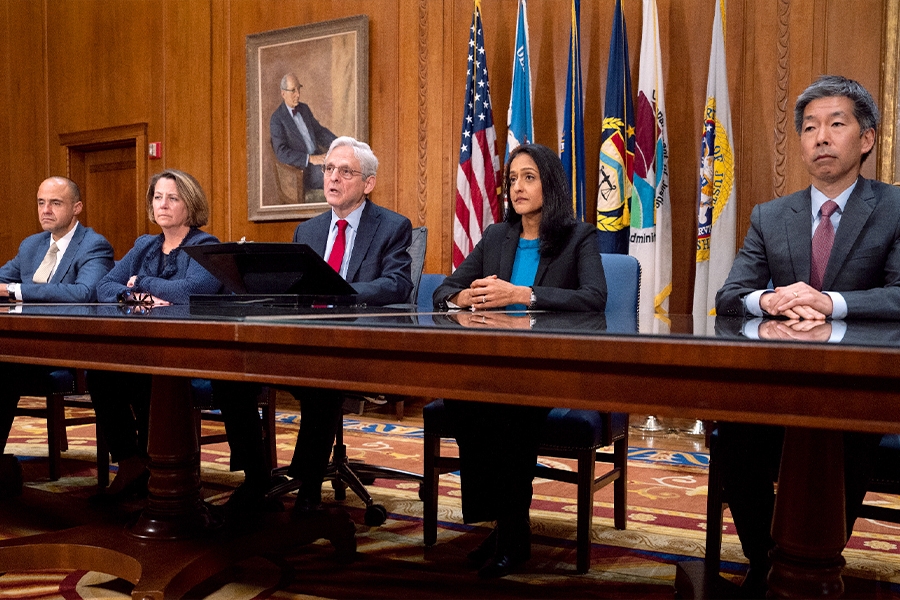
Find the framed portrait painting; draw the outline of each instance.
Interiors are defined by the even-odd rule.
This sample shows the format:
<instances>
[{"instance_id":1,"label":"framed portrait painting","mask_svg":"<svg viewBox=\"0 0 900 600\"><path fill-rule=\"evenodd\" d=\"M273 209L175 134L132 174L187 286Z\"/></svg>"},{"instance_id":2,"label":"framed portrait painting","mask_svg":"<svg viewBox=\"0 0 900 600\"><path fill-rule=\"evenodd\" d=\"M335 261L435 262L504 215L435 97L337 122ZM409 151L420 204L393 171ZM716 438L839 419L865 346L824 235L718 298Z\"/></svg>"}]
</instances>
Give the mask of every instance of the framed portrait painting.
<instances>
[{"instance_id":1,"label":"framed portrait painting","mask_svg":"<svg viewBox=\"0 0 900 600\"><path fill-rule=\"evenodd\" d=\"M361 15L249 35L246 39L248 134L248 216L251 221L295 220L315 216L328 208L322 190L322 163L324 154L335 137L347 135L368 142L368 16Z\"/></svg>"}]
</instances>

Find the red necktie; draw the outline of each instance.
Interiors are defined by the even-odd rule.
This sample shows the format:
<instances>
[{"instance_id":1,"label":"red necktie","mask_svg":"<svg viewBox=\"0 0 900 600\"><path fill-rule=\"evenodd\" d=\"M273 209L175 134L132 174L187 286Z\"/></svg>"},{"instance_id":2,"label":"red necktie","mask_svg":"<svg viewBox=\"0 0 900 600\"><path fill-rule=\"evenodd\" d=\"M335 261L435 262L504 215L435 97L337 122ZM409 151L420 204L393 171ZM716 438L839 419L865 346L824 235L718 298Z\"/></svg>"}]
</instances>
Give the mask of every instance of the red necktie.
<instances>
[{"instance_id":1,"label":"red necktie","mask_svg":"<svg viewBox=\"0 0 900 600\"><path fill-rule=\"evenodd\" d=\"M828 200L821 206L821 218L812 238L812 259L810 273L810 285L818 290L822 289L824 275L831 252L835 236L834 228L830 218L838 207L834 201Z\"/></svg>"},{"instance_id":2,"label":"red necktie","mask_svg":"<svg viewBox=\"0 0 900 600\"><path fill-rule=\"evenodd\" d=\"M342 263L345 251L346 241L346 230L348 223L345 219L341 219L337 221L338 231L330 254L327 262L336 272L340 273Z\"/></svg>"}]
</instances>

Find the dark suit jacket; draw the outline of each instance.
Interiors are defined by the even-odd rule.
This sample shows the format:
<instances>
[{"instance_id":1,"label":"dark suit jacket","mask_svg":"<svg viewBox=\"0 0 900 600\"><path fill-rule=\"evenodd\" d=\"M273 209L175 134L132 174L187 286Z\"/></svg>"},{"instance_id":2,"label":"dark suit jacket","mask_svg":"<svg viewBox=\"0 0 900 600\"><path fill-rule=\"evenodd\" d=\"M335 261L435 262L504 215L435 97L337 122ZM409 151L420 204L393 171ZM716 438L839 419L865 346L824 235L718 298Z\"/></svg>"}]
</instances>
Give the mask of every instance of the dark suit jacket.
<instances>
[{"instance_id":1,"label":"dark suit jacket","mask_svg":"<svg viewBox=\"0 0 900 600\"><path fill-rule=\"evenodd\" d=\"M307 168L309 155L306 151L305 145L290 110L285 103L281 102L270 118L270 125L271 143L277 159L281 162L303 169ZM318 122L307 105L299 102L298 107L315 146L315 154L325 153L329 148L331 143L336 137L332 132ZM310 187L315 174L312 169L307 169L304 175L304 184ZM321 176L319 176L317 188L321 188Z\"/></svg>"},{"instance_id":2,"label":"dark suit jacket","mask_svg":"<svg viewBox=\"0 0 900 600\"><path fill-rule=\"evenodd\" d=\"M407 250L411 243L411 222L405 217L367 201L361 217L351 254L346 279L356 290L359 302L371 305L382 305L406 302L412 289L411 270L411 258ZM296 243L305 243L324 258L331 221L332 211L328 211L297 226L292 240Z\"/></svg>"},{"instance_id":3,"label":"dark suit jacket","mask_svg":"<svg viewBox=\"0 0 900 600\"><path fill-rule=\"evenodd\" d=\"M533 286L536 299L536 309L562 311L601 311L605 308L607 289L597 239L597 228L585 223L578 223L561 252L553 258L541 257ZM474 280L492 275L509 282L522 228L520 224L514 225L505 222L488 226L481 240L458 268L436 289L433 297L435 306L440 306L448 299L469 286Z\"/></svg>"},{"instance_id":4,"label":"dark suit jacket","mask_svg":"<svg viewBox=\"0 0 900 600\"><path fill-rule=\"evenodd\" d=\"M860 177L848 201L837 230L832 253L823 278L823 291L841 292L847 303L849 319L900 319L900 188ZM720 315L740 315L744 313L743 298L753 291L766 288L770 280L774 286L784 286L798 281L809 282L811 255L812 221L810 188L757 206L752 211L750 229L725 283L716 295L716 312Z\"/></svg>"},{"instance_id":5,"label":"dark suit jacket","mask_svg":"<svg viewBox=\"0 0 900 600\"><path fill-rule=\"evenodd\" d=\"M21 243L17 256L0 268L0 283L21 283L21 295L25 302L71 302L75 303L96 302L96 285L113 267L113 248L105 237L78 223L72 239L50 281L45 284L35 284L32 280L50 245L51 232L43 232L28 237Z\"/></svg>"}]
</instances>

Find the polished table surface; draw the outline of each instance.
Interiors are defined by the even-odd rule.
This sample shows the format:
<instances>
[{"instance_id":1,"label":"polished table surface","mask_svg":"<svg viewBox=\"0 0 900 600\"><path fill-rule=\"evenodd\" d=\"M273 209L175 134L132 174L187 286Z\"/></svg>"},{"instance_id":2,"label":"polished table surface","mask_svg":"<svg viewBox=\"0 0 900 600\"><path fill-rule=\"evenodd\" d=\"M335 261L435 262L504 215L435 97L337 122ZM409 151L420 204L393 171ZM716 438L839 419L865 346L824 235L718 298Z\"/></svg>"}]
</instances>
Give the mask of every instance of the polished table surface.
<instances>
[{"instance_id":1,"label":"polished table surface","mask_svg":"<svg viewBox=\"0 0 900 600\"><path fill-rule=\"evenodd\" d=\"M151 421L151 494L147 509L130 533L150 544L201 528L205 517L199 503L199 457L191 431L185 377L202 377L365 391L619 411L643 414L788 425L788 441L804 451L784 451L797 460L782 468L782 481L805 482L811 472L821 476L822 449L834 446L841 430L900 432L900 323L851 322L825 325L813 332L787 332L776 324L761 324L760 333L791 337L841 337L838 343L749 339L742 333L749 324L720 318L696 323L688 317L674 315L665 321L646 318L653 332L638 333L634 315L535 313L418 313L403 309L317 309L298 314L275 314L258 307L232 308L227 316L189 307L53 306L25 305L0 316L0 361L139 372L155 375ZM802 527L773 532L777 542L790 550L778 593L810 595L809 580L829 594L839 593L843 525L842 512L819 511ZM828 465L836 478L831 490L821 491L804 484L779 495L778 515L796 515L813 495L820 504L825 494L842 504L842 459ZM185 590L186 583L150 583L147 570L125 574L138 584L134 597L159 597ZM0 552L0 571L11 555Z\"/></svg>"},{"instance_id":2,"label":"polished table surface","mask_svg":"<svg viewBox=\"0 0 900 600\"><path fill-rule=\"evenodd\" d=\"M124 306L37 306L21 306L22 314L0 314L0 360L7 361L196 377L249 380L340 389L612 410L644 414L883 432L900 432L900 411L895 410L900 384L900 323L848 322L841 344L749 340L740 334L741 323L720 318L691 326L690 317L673 316L667 333L634 333L633 319L580 313L485 314L464 312L458 315L406 313L400 310L366 309L344 315L318 310L302 315L228 317L192 314L188 307L157 307L145 315L127 314ZM676 333L695 330L710 334Z\"/></svg>"}]
</instances>

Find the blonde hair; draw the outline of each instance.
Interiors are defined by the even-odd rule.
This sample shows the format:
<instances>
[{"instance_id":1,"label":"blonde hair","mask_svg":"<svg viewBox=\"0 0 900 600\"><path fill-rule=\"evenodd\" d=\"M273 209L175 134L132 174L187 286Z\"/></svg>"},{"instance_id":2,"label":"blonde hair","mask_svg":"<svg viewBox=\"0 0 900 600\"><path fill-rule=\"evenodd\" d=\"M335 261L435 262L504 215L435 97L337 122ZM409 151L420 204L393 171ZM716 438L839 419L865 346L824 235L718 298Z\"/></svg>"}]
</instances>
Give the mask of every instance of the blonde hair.
<instances>
[{"instance_id":1,"label":"blonde hair","mask_svg":"<svg viewBox=\"0 0 900 600\"><path fill-rule=\"evenodd\" d=\"M187 173L173 169L167 169L151 177L147 195L147 209L150 222L156 223L153 211L153 200L156 185L160 179L167 178L175 181L179 197L184 202L189 214L187 225L191 227L201 227L207 224L209 219L209 205L205 193L197 180Z\"/></svg>"}]
</instances>

